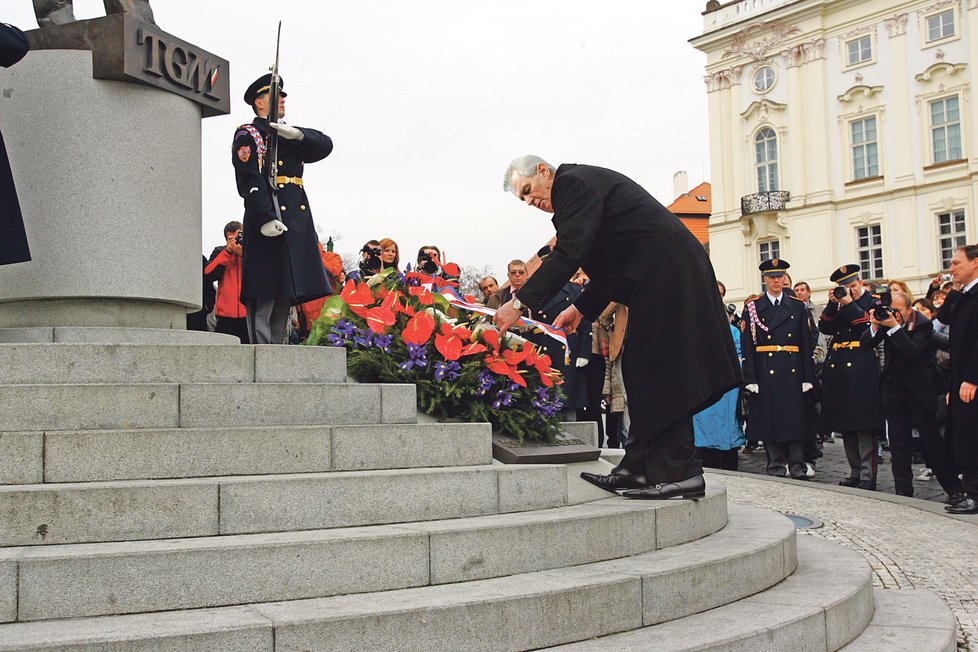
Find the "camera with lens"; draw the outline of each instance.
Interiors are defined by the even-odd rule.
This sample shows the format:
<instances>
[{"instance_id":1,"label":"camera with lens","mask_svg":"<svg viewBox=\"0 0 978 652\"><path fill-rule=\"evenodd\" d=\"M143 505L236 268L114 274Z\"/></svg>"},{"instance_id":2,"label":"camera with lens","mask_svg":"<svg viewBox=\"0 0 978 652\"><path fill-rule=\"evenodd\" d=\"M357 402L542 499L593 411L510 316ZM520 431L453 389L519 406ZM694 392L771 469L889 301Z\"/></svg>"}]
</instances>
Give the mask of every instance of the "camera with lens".
<instances>
[{"instance_id":1,"label":"camera with lens","mask_svg":"<svg viewBox=\"0 0 978 652\"><path fill-rule=\"evenodd\" d=\"M382 249L378 246L367 244L360 250L360 254L364 254L359 265L359 269L364 276L371 276L380 272L382 268L381 254Z\"/></svg>"},{"instance_id":2,"label":"camera with lens","mask_svg":"<svg viewBox=\"0 0 978 652\"><path fill-rule=\"evenodd\" d=\"M882 321L888 318L893 312L891 307L892 299L891 289L885 285L879 285L873 287L873 294L878 298L880 305L875 307L873 311L873 316L876 321Z\"/></svg>"},{"instance_id":3,"label":"camera with lens","mask_svg":"<svg viewBox=\"0 0 978 652\"><path fill-rule=\"evenodd\" d=\"M429 275L434 275L439 271L440 265L438 264L436 256L430 252L421 252L418 257L418 261L417 268L423 273Z\"/></svg>"},{"instance_id":4,"label":"camera with lens","mask_svg":"<svg viewBox=\"0 0 978 652\"><path fill-rule=\"evenodd\" d=\"M235 243L239 245L242 245L244 237L244 236L243 232L239 231L235 238Z\"/></svg>"},{"instance_id":5,"label":"camera with lens","mask_svg":"<svg viewBox=\"0 0 978 652\"><path fill-rule=\"evenodd\" d=\"M847 288L843 286L838 286L832 290L832 294L837 300L845 297L849 292Z\"/></svg>"}]
</instances>

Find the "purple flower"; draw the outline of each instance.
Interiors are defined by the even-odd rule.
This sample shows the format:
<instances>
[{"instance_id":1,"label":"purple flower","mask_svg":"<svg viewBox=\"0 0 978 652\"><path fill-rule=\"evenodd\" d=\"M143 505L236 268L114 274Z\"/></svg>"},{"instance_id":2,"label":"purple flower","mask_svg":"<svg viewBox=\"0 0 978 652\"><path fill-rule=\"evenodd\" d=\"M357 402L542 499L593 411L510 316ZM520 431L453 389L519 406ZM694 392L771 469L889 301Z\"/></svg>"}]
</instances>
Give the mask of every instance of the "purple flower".
<instances>
[{"instance_id":1,"label":"purple flower","mask_svg":"<svg viewBox=\"0 0 978 652\"><path fill-rule=\"evenodd\" d=\"M427 367L428 363L425 354L425 345L408 344L409 359L399 364L399 367L403 370L409 370L415 367L422 368Z\"/></svg>"},{"instance_id":2,"label":"purple flower","mask_svg":"<svg viewBox=\"0 0 978 652\"><path fill-rule=\"evenodd\" d=\"M495 382L494 373L487 369L483 369L478 376L478 387L476 393L479 396L484 396Z\"/></svg>"},{"instance_id":3,"label":"purple flower","mask_svg":"<svg viewBox=\"0 0 978 652\"><path fill-rule=\"evenodd\" d=\"M373 342L374 346L381 349L386 352L390 352L390 347L392 340L392 334L373 334Z\"/></svg>"},{"instance_id":4,"label":"purple flower","mask_svg":"<svg viewBox=\"0 0 978 652\"><path fill-rule=\"evenodd\" d=\"M545 418L551 417L559 413L564 404L560 401L555 391L553 395L550 394L550 389L545 387L536 388L536 398L530 403L540 417Z\"/></svg>"},{"instance_id":5,"label":"purple flower","mask_svg":"<svg viewBox=\"0 0 978 652\"><path fill-rule=\"evenodd\" d=\"M331 330L339 335L343 336L346 339L350 339L354 334L356 328L352 321L344 318L339 320L332 328Z\"/></svg>"},{"instance_id":6,"label":"purple flower","mask_svg":"<svg viewBox=\"0 0 978 652\"><path fill-rule=\"evenodd\" d=\"M436 381L454 381L460 376L461 366L457 361L450 361L448 362L437 362L433 365L435 370L434 375Z\"/></svg>"},{"instance_id":7,"label":"purple flower","mask_svg":"<svg viewBox=\"0 0 978 652\"><path fill-rule=\"evenodd\" d=\"M344 347L347 343L345 339L341 336L333 333L327 334L327 341L329 346L340 347Z\"/></svg>"},{"instance_id":8,"label":"purple flower","mask_svg":"<svg viewBox=\"0 0 978 652\"><path fill-rule=\"evenodd\" d=\"M366 349L371 348L372 342L371 331L368 329L360 329L355 327L353 341L355 347L360 347Z\"/></svg>"},{"instance_id":9,"label":"purple flower","mask_svg":"<svg viewBox=\"0 0 978 652\"><path fill-rule=\"evenodd\" d=\"M511 394L505 390L498 390L497 393L497 400L492 403L493 409L499 410L503 407L509 407L512 403L512 394Z\"/></svg>"}]
</instances>

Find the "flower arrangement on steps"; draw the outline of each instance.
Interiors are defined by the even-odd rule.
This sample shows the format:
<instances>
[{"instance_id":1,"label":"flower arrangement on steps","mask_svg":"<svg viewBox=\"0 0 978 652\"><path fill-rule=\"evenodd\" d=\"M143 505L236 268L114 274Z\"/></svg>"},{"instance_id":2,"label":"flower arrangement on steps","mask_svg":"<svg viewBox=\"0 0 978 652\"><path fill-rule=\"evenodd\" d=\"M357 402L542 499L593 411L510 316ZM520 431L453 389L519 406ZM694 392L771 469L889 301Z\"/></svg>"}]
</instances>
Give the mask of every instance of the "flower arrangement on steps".
<instances>
[{"instance_id":1,"label":"flower arrangement on steps","mask_svg":"<svg viewBox=\"0 0 978 652\"><path fill-rule=\"evenodd\" d=\"M477 422L490 421L496 430L520 439L553 442L561 430L557 416L562 407L561 373L551 367L551 359L525 339L513 334L502 334L482 315L458 310L437 290L453 283L414 272L404 274L389 269L364 281L348 281L339 295L329 296L305 344L346 347L348 373L359 382L415 383L419 410L435 416Z\"/></svg>"}]
</instances>

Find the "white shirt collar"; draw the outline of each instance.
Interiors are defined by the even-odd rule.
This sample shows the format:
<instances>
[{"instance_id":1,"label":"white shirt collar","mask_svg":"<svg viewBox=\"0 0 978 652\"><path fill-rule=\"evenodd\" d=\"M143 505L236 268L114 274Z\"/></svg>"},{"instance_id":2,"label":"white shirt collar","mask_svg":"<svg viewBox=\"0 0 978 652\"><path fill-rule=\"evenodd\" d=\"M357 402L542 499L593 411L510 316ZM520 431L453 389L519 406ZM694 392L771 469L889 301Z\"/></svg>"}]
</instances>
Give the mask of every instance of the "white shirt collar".
<instances>
[{"instance_id":1,"label":"white shirt collar","mask_svg":"<svg viewBox=\"0 0 978 652\"><path fill-rule=\"evenodd\" d=\"M962 293L965 293L969 291L977 284L978 284L978 277L974 279L964 287L962 289Z\"/></svg>"},{"instance_id":2,"label":"white shirt collar","mask_svg":"<svg viewBox=\"0 0 978 652\"><path fill-rule=\"evenodd\" d=\"M786 296L785 295L783 291L779 296L776 297L769 292L766 292L767 296L772 304L773 304L778 300L782 299Z\"/></svg>"}]
</instances>

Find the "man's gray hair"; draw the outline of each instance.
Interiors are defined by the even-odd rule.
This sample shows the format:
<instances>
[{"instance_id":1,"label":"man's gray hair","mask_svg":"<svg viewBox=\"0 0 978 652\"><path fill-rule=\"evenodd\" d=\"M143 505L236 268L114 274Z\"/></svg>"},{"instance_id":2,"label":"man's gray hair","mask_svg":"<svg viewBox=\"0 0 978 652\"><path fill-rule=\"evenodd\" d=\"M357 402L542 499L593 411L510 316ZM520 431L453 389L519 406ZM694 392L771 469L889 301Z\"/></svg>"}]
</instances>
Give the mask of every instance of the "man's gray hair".
<instances>
[{"instance_id":1,"label":"man's gray hair","mask_svg":"<svg viewBox=\"0 0 978 652\"><path fill-rule=\"evenodd\" d=\"M504 177L503 189L507 192L514 192L512 185L512 178L515 173L524 178L529 178L534 176L538 173L536 168L541 163L545 164L551 173L555 173L557 169L546 161L538 156L532 155L525 155L515 159L509 164Z\"/></svg>"}]
</instances>

